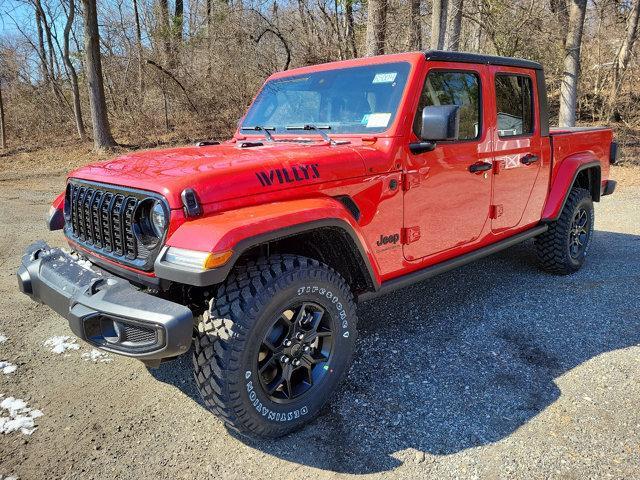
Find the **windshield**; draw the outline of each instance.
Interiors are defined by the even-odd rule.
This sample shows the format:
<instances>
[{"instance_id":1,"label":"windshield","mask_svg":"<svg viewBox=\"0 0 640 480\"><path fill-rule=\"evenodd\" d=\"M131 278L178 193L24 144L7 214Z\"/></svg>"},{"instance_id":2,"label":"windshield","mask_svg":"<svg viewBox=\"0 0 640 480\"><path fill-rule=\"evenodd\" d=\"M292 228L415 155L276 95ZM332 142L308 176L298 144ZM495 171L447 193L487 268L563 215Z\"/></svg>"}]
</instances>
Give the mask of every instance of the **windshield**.
<instances>
[{"instance_id":1,"label":"windshield","mask_svg":"<svg viewBox=\"0 0 640 480\"><path fill-rule=\"evenodd\" d=\"M411 64L404 62L398 62L317 72L277 79L268 81L250 108L242 124L242 129L252 129L258 126L263 128L274 129L276 133L284 133L287 126L316 124L330 129L330 133L343 133L364 134L384 132L392 123L403 92Z\"/></svg>"}]
</instances>

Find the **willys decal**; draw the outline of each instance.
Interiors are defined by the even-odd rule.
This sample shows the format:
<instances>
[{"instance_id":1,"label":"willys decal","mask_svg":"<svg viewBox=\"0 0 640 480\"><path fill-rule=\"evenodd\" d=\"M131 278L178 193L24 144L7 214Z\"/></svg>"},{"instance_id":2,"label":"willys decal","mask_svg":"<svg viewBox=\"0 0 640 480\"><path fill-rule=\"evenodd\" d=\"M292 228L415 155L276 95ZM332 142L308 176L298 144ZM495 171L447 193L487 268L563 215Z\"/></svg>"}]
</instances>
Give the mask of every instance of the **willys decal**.
<instances>
[{"instance_id":1,"label":"willys decal","mask_svg":"<svg viewBox=\"0 0 640 480\"><path fill-rule=\"evenodd\" d=\"M256 176L263 187L271 186L276 182L280 184L299 182L311 179L320 178L320 174L318 168L318 164L302 164L298 165L295 165L288 168L285 167L272 169L268 171L256 172Z\"/></svg>"}]
</instances>

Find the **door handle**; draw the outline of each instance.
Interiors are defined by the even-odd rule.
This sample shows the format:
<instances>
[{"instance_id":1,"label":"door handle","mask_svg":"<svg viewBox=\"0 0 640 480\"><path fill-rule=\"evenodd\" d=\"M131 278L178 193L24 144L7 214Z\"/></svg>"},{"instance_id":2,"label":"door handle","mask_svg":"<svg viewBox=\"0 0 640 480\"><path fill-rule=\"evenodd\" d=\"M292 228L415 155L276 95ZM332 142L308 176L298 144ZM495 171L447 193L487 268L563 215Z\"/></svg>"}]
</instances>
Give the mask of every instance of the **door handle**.
<instances>
[{"instance_id":1,"label":"door handle","mask_svg":"<svg viewBox=\"0 0 640 480\"><path fill-rule=\"evenodd\" d=\"M485 162L481 161L480 161L473 164L468 167L469 172L473 173L477 173L489 170L491 170L493 167L492 163Z\"/></svg>"},{"instance_id":2,"label":"door handle","mask_svg":"<svg viewBox=\"0 0 640 480\"><path fill-rule=\"evenodd\" d=\"M525 165L529 165L538 161L539 157L536 155L530 154L528 154L521 158L520 162Z\"/></svg>"}]
</instances>

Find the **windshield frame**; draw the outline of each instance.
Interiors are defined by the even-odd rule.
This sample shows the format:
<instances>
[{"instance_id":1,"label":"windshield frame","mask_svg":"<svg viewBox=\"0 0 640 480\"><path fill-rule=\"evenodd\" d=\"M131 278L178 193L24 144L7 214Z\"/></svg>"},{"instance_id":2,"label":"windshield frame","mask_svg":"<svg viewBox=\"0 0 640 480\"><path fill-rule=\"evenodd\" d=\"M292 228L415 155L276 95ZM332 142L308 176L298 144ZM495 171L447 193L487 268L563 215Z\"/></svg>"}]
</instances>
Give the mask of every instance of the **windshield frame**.
<instances>
[{"instance_id":1,"label":"windshield frame","mask_svg":"<svg viewBox=\"0 0 640 480\"><path fill-rule=\"evenodd\" d=\"M407 58L390 58L386 61L380 62L363 63L358 62L350 65L330 67L331 64L320 65L317 69L313 67L305 67L287 72L278 72L270 76L263 84L256 94L251 103L237 125L236 135L244 137L251 136L260 136L262 133L254 133L246 128L255 126L246 123L246 119L270 82L286 81L318 73L332 72L370 67L383 67L387 65L395 65L402 64L407 66L406 77L397 104L389 122L384 130L352 132L326 131L332 138L375 137L385 137L396 136L400 121L402 120L404 111L415 73L416 64ZM279 128L277 131L271 130L271 134L275 137L297 137L301 138L318 137L318 132L299 131L299 133Z\"/></svg>"}]
</instances>

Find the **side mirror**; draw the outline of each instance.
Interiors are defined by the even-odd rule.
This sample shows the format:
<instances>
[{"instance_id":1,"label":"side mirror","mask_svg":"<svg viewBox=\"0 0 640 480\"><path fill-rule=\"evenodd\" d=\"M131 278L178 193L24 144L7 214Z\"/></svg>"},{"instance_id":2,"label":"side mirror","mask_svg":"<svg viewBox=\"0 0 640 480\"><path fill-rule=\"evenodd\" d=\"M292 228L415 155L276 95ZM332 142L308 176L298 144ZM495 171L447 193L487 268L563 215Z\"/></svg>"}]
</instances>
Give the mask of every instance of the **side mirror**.
<instances>
[{"instance_id":1,"label":"side mirror","mask_svg":"<svg viewBox=\"0 0 640 480\"><path fill-rule=\"evenodd\" d=\"M422 113L421 140L432 142L446 140L457 140L459 135L459 105L440 105L438 106L428 106L424 107Z\"/></svg>"},{"instance_id":2,"label":"side mirror","mask_svg":"<svg viewBox=\"0 0 640 480\"><path fill-rule=\"evenodd\" d=\"M459 136L459 105L440 105L438 106L427 106L422 109L422 121L420 135L422 141L410 144L409 147L412 153L418 154L434 150L436 146L436 141L451 140L457 140Z\"/></svg>"}]
</instances>

